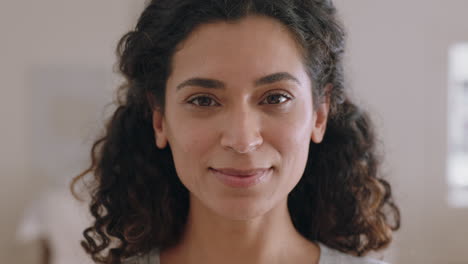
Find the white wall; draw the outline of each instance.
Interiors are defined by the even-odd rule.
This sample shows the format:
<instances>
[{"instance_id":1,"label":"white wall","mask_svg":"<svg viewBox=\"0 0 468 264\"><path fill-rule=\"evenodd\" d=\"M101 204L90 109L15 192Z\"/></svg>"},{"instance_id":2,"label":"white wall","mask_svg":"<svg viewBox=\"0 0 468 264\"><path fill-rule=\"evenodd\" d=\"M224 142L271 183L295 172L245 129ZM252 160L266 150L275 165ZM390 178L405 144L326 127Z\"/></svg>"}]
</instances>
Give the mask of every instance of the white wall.
<instances>
[{"instance_id":1,"label":"white wall","mask_svg":"<svg viewBox=\"0 0 468 264\"><path fill-rule=\"evenodd\" d=\"M68 74L74 81L70 86L57 89L53 94L67 95L65 91L78 88L82 84L84 92L90 85L95 85L97 95L101 95L117 86L118 80L112 72L115 45L119 37L129 28L132 20L141 5L132 0L102 0L98 1L86 0L74 1L68 0L15 1L1 0L0 5L0 72L1 79L0 114L1 124L0 151L0 263L37 263L37 244L22 245L15 242L15 232L22 213L28 203L50 184L50 178L44 174L50 171L63 172L60 156L56 151L59 146L53 141L47 141L56 135L46 135L42 138L38 133L48 132L47 127L41 126L41 120L34 119L38 111L46 109L41 103L44 98L44 91L50 93L45 79L49 78L52 84L66 84L62 74ZM85 139L88 128L79 125L91 125L93 120L106 102L101 101L98 109L96 99L79 106L75 97L64 100L54 100L58 104L51 108L51 122L62 126L57 128L63 132L57 136L69 136L74 140ZM41 156L47 158L53 157L57 159L56 166L52 165L38 171L36 162ZM38 150L37 145L46 146L50 144L53 148L43 148L41 154ZM64 145L62 150L67 155L68 146ZM74 175L65 175L54 176L68 178ZM79 172L71 169L69 173ZM58 78L53 78L56 71ZM74 169L78 167L76 163Z\"/></svg>"},{"instance_id":2,"label":"white wall","mask_svg":"<svg viewBox=\"0 0 468 264\"><path fill-rule=\"evenodd\" d=\"M386 158L385 171L394 188L396 200L402 208L402 229L397 233L395 243L384 255L394 263L411 264L468 263L468 210L451 209L446 206L445 160L446 142L447 51L450 44L456 41L468 41L467 1L463 0L396 0L392 1L372 0L335 0L349 33L347 65L348 80L356 95L372 113L385 146ZM117 40L129 27L144 1L126 0L77 1L65 0L42 0L38 1L0 1L0 66L2 89L0 100L1 134L0 147L0 258L3 263L36 263L37 249L34 245L23 246L13 242L16 225L23 209L48 183L48 179L33 169L33 161L38 155L34 148L33 105L37 105L31 95L38 93L34 82L33 73L41 70L59 68L79 73L74 77L100 72L107 76L96 82L104 84L102 89L109 91L117 85L118 79L111 72L115 60L113 52ZM43 155L55 155L51 151Z\"/></svg>"},{"instance_id":3,"label":"white wall","mask_svg":"<svg viewBox=\"0 0 468 264\"><path fill-rule=\"evenodd\" d=\"M402 208L402 228L398 233L390 254L395 263L423 263L427 264L456 263L468 263L468 209L450 209L446 203L447 190L445 170L447 115L447 69L449 45L459 41L468 41L468 1L460 0L433 1L413 0L381 1L377 0L336 1L349 32L348 64L349 80L355 92L366 103L379 124L379 129L386 148L386 170L389 179L393 184L397 201Z\"/></svg>"}]
</instances>

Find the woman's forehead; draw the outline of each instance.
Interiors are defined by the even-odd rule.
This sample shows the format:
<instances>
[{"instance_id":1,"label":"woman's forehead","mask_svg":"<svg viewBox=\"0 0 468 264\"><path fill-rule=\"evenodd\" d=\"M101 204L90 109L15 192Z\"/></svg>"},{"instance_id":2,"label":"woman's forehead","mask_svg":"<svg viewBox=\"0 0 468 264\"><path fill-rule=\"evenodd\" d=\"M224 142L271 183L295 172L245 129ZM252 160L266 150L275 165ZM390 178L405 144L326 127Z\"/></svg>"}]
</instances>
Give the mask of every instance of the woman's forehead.
<instances>
[{"instance_id":1,"label":"woman's forehead","mask_svg":"<svg viewBox=\"0 0 468 264\"><path fill-rule=\"evenodd\" d=\"M305 74L300 48L291 32L279 22L271 18L256 16L250 16L234 23L220 22L202 25L192 32L186 40L182 43L172 59L172 73L169 79L175 82L181 82L188 78L199 77L213 77L227 81L242 81L251 82L262 77L281 72L287 72L299 79L306 76L295 76Z\"/></svg>"}]
</instances>

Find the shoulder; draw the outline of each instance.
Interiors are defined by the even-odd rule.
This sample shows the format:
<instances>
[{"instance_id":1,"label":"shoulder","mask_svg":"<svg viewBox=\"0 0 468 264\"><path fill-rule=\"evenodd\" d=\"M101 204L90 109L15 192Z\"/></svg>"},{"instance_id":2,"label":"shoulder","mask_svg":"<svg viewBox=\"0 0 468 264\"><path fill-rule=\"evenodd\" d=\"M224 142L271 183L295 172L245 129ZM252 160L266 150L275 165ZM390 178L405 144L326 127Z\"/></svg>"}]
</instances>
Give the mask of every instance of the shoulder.
<instances>
[{"instance_id":1,"label":"shoulder","mask_svg":"<svg viewBox=\"0 0 468 264\"><path fill-rule=\"evenodd\" d=\"M132 257L124 260L123 262L122 260L122 264L160 264L159 257L159 251L156 249L155 249L150 252L146 254Z\"/></svg>"},{"instance_id":2,"label":"shoulder","mask_svg":"<svg viewBox=\"0 0 468 264\"><path fill-rule=\"evenodd\" d=\"M328 247L320 243L318 243L321 252L320 257L319 264L390 264L380 260L366 257L357 257L349 255ZM159 257L159 250L155 249L147 254L133 257L129 258L122 262L124 264L160 264Z\"/></svg>"},{"instance_id":3,"label":"shoulder","mask_svg":"<svg viewBox=\"0 0 468 264\"><path fill-rule=\"evenodd\" d=\"M358 257L349 255L328 247L320 243L318 243L320 247L321 252L320 257L319 264L389 264L383 261L367 257Z\"/></svg>"}]
</instances>

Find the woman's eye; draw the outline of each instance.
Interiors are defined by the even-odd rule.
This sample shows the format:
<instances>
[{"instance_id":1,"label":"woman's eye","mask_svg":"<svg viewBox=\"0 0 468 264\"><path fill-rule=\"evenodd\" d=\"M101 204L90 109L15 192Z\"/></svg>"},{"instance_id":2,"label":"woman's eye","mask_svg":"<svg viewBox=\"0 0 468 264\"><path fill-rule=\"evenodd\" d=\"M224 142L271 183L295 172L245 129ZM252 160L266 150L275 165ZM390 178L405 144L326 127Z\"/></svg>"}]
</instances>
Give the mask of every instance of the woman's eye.
<instances>
[{"instance_id":1,"label":"woman's eye","mask_svg":"<svg viewBox=\"0 0 468 264\"><path fill-rule=\"evenodd\" d=\"M219 106L220 104L218 103L212 98L208 96L195 96L197 97L193 97L187 101L187 103L200 107L208 107ZM286 102L292 99L292 97L287 94L283 93L276 93L268 95L264 100L263 100L261 104L271 104L278 105Z\"/></svg>"},{"instance_id":2,"label":"woman's eye","mask_svg":"<svg viewBox=\"0 0 468 264\"><path fill-rule=\"evenodd\" d=\"M204 107L215 106L220 105L217 103L211 98L207 96L196 96L198 97L194 97L187 102L196 106Z\"/></svg>"},{"instance_id":3,"label":"woman's eye","mask_svg":"<svg viewBox=\"0 0 468 264\"><path fill-rule=\"evenodd\" d=\"M289 95L281 93L277 93L275 94L271 94L266 97L262 103L271 104L281 104L292 99Z\"/></svg>"}]
</instances>

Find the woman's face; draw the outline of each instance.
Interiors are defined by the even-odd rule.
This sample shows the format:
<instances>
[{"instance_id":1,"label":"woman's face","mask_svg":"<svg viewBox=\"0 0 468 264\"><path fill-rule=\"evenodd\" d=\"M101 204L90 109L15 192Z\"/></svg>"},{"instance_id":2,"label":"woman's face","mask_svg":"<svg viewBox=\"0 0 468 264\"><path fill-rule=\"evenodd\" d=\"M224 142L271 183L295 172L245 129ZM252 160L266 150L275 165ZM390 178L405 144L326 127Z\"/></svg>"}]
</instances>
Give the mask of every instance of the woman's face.
<instances>
[{"instance_id":1,"label":"woman's face","mask_svg":"<svg viewBox=\"0 0 468 264\"><path fill-rule=\"evenodd\" d=\"M204 207L219 215L233 219L248 219L264 214L287 199L288 194L300 180L307 160L310 140L320 142L324 132L328 107L325 103L313 111L311 82L302 63L300 49L290 32L279 22L266 17L250 16L235 23L220 22L200 26L184 41L173 57L172 71L167 82L164 117L158 110L153 112L153 122L158 148L165 148L168 142L171 148L177 173L181 181L190 192L191 204Z\"/></svg>"}]
</instances>

